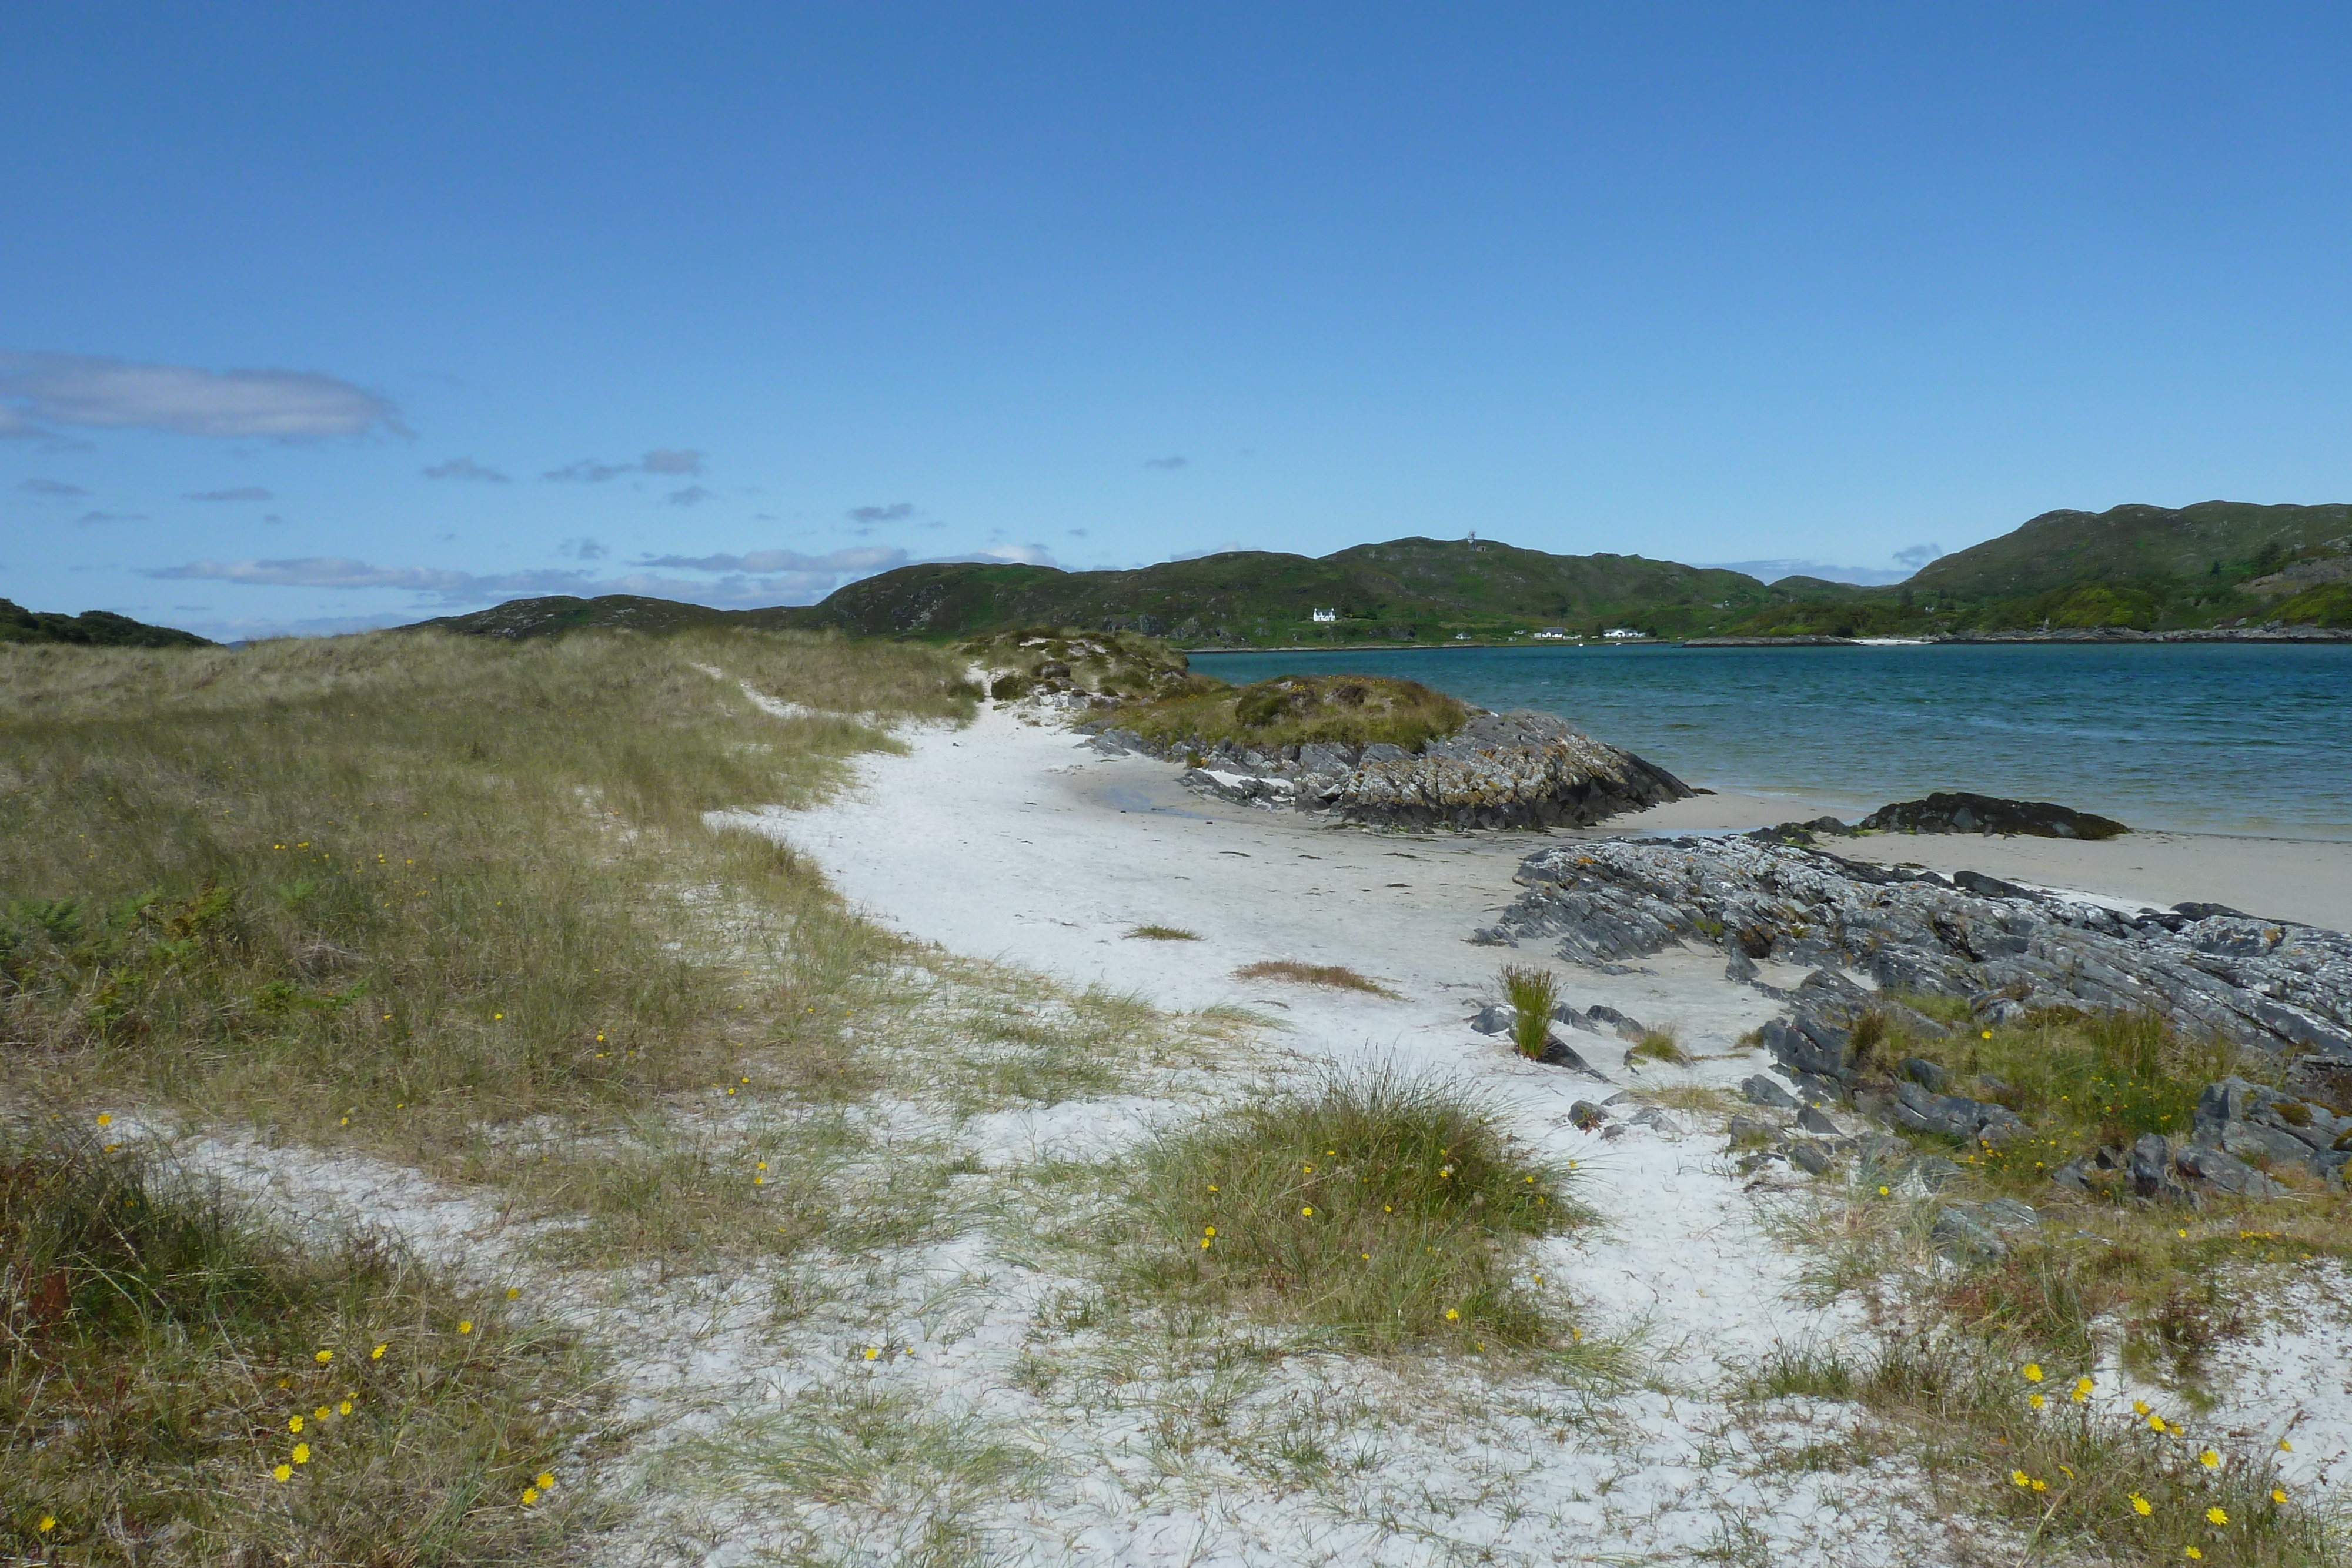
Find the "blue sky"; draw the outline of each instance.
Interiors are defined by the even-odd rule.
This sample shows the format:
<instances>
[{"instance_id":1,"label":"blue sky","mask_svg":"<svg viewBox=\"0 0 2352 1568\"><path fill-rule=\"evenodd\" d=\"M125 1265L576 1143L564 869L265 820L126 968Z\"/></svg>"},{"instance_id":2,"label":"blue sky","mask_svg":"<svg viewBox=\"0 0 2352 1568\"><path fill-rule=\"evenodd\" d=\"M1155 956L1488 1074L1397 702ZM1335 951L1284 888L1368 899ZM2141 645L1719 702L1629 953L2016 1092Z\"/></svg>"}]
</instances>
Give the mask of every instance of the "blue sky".
<instances>
[{"instance_id":1,"label":"blue sky","mask_svg":"<svg viewBox=\"0 0 2352 1568\"><path fill-rule=\"evenodd\" d=\"M108 608L223 635L390 622L538 591L644 591L730 605L808 601L851 577L914 559L992 556L1093 568L1242 546L1321 553L1370 539L1469 531L1544 549L1894 569L1902 551L1960 548L2055 507L2347 499L2352 14L2333 6L1477 7L1148 5L126 5L33 1L12 7L0 63L0 593L38 609Z\"/></svg>"}]
</instances>

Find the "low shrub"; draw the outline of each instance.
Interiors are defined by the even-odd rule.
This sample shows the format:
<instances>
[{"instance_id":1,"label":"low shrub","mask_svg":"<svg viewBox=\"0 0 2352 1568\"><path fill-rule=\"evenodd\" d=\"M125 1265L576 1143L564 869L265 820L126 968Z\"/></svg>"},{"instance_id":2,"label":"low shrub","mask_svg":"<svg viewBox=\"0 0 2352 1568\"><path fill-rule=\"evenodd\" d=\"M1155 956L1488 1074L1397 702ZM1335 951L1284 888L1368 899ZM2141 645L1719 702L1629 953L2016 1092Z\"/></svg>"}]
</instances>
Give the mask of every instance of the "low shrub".
<instances>
[{"instance_id":1,"label":"low shrub","mask_svg":"<svg viewBox=\"0 0 2352 1568\"><path fill-rule=\"evenodd\" d=\"M1501 970L1500 980L1514 1014L1512 1038L1521 1055L1533 1059L1540 1056L1549 1039L1552 1013L1558 1000L1558 979L1550 971L1529 966L1507 966Z\"/></svg>"},{"instance_id":2,"label":"low shrub","mask_svg":"<svg viewBox=\"0 0 2352 1568\"><path fill-rule=\"evenodd\" d=\"M1413 750L1461 729L1470 712L1460 701L1409 680L1372 675L1283 676L1241 688L1221 686L1121 706L1114 721L1156 743L1213 746L1222 741L1262 750L1316 743L1362 746L1384 742Z\"/></svg>"}]
</instances>

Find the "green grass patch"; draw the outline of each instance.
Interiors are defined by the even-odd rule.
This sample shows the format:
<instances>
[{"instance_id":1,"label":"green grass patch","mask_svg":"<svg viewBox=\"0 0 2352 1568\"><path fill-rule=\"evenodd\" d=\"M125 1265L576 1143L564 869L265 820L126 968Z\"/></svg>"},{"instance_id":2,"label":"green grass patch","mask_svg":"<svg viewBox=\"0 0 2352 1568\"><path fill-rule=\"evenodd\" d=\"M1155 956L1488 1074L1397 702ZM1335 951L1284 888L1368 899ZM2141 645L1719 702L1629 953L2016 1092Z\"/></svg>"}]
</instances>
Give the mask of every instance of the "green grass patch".
<instances>
[{"instance_id":1,"label":"green grass patch","mask_svg":"<svg viewBox=\"0 0 2352 1568\"><path fill-rule=\"evenodd\" d=\"M1239 688L1215 687L1150 701L1126 703L1118 711L1115 722L1159 744L1212 746L1223 740L1260 750L1319 742L1352 746L1387 743L1412 749L1457 731L1468 721L1468 709L1458 700L1406 679L1364 674L1284 676Z\"/></svg>"},{"instance_id":2,"label":"green grass patch","mask_svg":"<svg viewBox=\"0 0 2352 1568\"><path fill-rule=\"evenodd\" d=\"M1499 974L1506 998L1513 1010L1512 1039L1521 1055L1533 1060L1540 1056L1549 1039L1552 1012L1558 1001L1558 979L1549 970L1528 966L1506 966Z\"/></svg>"},{"instance_id":3,"label":"green grass patch","mask_svg":"<svg viewBox=\"0 0 2352 1568\"><path fill-rule=\"evenodd\" d=\"M571 1340L520 1321L498 1291L438 1274L382 1239L279 1235L200 1181L79 1138L15 1135L0 1150L0 1262L5 1262L6 1332L0 1339L0 1414L11 1435L0 1457L0 1544L21 1560L118 1563L244 1561L452 1564L565 1559L598 1517L581 1464L597 1414L583 1358Z\"/></svg>"},{"instance_id":4,"label":"green grass patch","mask_svg":"<svg viewBox=\"0 0 2352 1568\"><path fill-rule=\"evenodd\" d=\"M1526 1241L1588 1221L1591 1214L1573 1197L1570 1171L1536 1155L1498 1127L1495 1113L1471 1092L1441 1081L1377 1071L1246 1103L1150 1144L1137 1161L1134 1197L1141 1228L1136 1278L1152 1292L1205 1304L1234 1303L1275 1320L1333 1330L1349 1341L1381 1347L1434 1339L1463 1348L1569 1343L1572 1337L1546 1303L1557 1298L1519 1277L1519 1253Z\"/></svg>"},{"instance_id":5,"label":"green grass patch","mask_svg":"<svg viewBox=\"0 0 2352 1568\"><path fill-rule=\"evenodd\" d=\"M1130 938L1160 941L1200 941L1197 934L1185 929L1161 925L1145 925L1134 927L1127 934Z\"/></svg>"}]
</instances>

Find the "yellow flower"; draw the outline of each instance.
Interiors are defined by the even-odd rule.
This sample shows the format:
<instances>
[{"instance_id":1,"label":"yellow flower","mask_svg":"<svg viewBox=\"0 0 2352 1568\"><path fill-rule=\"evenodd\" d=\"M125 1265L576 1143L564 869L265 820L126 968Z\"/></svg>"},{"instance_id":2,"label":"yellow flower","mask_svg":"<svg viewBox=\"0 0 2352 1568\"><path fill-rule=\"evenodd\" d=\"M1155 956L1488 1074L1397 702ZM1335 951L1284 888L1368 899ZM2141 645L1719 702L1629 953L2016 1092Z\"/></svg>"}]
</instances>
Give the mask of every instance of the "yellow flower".
<instances>
[{"instance_id":1,"label":"yellow flower","mask_svg":"<svg viewBox=\"0 0 2352 1568\"><path fill-rule=\"evenodd\" d=\"M2292 1444L2287 1438L2283 1437L2277 1442L2277 1447L2280 1451L2292 1451Z\"/></svg>"},{"instance_id":2,"label":"yellow flower","mask_svg":"<svg viewBox=\"0 0 2352 1568\"><path fill-rule=\"evenodd\" d=\"M386 1343L377 1343L371 1352L371 1359L380 1361L383 1356L388 1347Z\"/></svg>"},{"instance_id":3,"label":"yellow flower","mask_svg":"<svg viewBox=\"0 0 2352 1568\"><path fill-rule=\"evenodd\" d=\"M2136 1492L2131 1494L2129 1500L2136 1513L2144 1518L2152 1513L2152 1504L2144 1497Z\"/></svg>"},{"instance_id":4,"label":"yellow flower","mask_svg":"<svg viewBox=\"0 0 2352 1568\"><path fill-rule=\"evenodd\" d=\"M1213 1238L1216 1235L1216 1228L1213 1226L1209 1226L1204 1228L1204 1235Z\"/></svg>"},{"instance_id":5,"label":"yellow flower","mask_svg":"<svg viewBox=\"0 0 2352 1568\"><path fill-rule=\"evenodd\" d=\"M2095 1386L2093 1379L2087 1375L2078 1379L2072 1395L2077 1402L2087 1400Z\"/></svg>"},{"instance_id":6,"label":"yellow flower","mask_svg":"<svg viewBox=\"0 0 2352 1568\"><path fill-rule=\"evenodd\" d=\"M1214 1194L1218 1193L1220 1189L1216 1185L1210 1185L1207 1189L1210 1193Z\"/></svg>"},{"instance_id":7,"label":"yellow flower","mask_svg":"<svg viewBox=\"0 0 2352 1568\"><path fill-rule=\"evenodd\" d=\"M1889 1186L1883 1185L1878 1187L1878 1195L1884 1197L1891 1196L1891 1190Z\"/></svg>"},{"instance_id":8,"label":"yellow flower","mask_svg":"<svg viewBox=\"0 0 2352 1568\"><path fill-rule=\"evenodd\" d=\"M880 1353L879 1347L868 1346L865 1352L865 1359L869 1362L877 1360Z\"/></svg>"},{"instance_id":9,"label":"yellow flower","mask_svg":"<svg viewBox=\"0 0 2352 1568\"><path fill-rule=\"evenodd\" d=\"M281 1462L270 1472L274 1479L281 1483L289 1480L293 1473L290 1466Z\"/></svg>"},{"instance_id":10,"label":"yellow flower","mask_svg":"<svg viewBox=\"0 0 2352 1568\"><path fill-rule=\"evenodd\" d=\"M337 1407L338 1414L348 1416L353 1408L352 1400L346 1399L340 1402Z\"/></svg>"},{"instance_id":11,"label":"yellow flower","mask_svg":"<svg viewBox=\"0 0 2352 1568\"><path fill-rule=\"evenodd\" d=\"M290 1458L296 1465L307 1464L310 1457L310 1450L307 1443L299 1443L293 1448Z\"/></svg>"},{"instance_id":12,"label":"yellow flower","mask_svg":"<svg viewBox=\"0 0 2352 1568\"><path fill-rule=\"evenodd\" d=\"M2184 1548L2186 1557L2194 1561L2200 1561L2203 1560L2203 1554L2200 1549L2192 1544Z\"/></svg>"},{"instance_id":13,"label":"yellow flower","mask_svg":"<svg viewBox=\"0 0 2352 1568\"><path fill-rule=\"evenodd\" d=\"M1458 1310L1454 1308L1448 1308L1444 1315L1446 1320L1450 1322L1458 1321L1460 1315Z\"/></svg>"},{"instance_id":14,"label":"yellow flower","mask_svg":"<svg viewBox=\"0 0 2352 1568\"><path fill-rule=\"evenodd\" d=\"M2037 1383L2042 1380L2043 1375L2042 1370L2038 1363L2027 1363L2022 1368L2022 1375L2030 1382Z\"/></svg>"},{"instance_id":15,"label":"yellow flower","mask_svg":"<svg viewBox=\"0 0 2352 1568\"><path fill-rule=\"evenodd\" d=\"M2029 1404L2032 1408L2038 1410L2044 1408L2045 1403L2044 1396L2038 1393L2029 1395Z\"/></svg>"},{"instance_id":16,"label":"yellow flower","mask_svg":"<svg viewBox=\"0 0 2352 1568\"><path fill-rule=\"evenodd\" d=\"M473 1329L473 1324L470 1319L460 1319L457 1326L457 1333L462 1335L470 1333Z\"/></svg>"},{"instance_id":17,"label":"yellow flower","mask_svg":"<svg viewBox=\"0 0 2352 1568\"><path fill-rule=\"evenodd\" d=\"M2148 1415L2150 1408L2145 1401L2135 1400L2133 1406L2135 1413L2143 1416Z\"/></svg>"},{"instance_id":18,"label":"yellow flower","mask_svg":"<svg viewBox=\"0 0 2352 1568\"><path fill-rule=\"evenodd\" d=\"M2283 1489L2274 1487L2271 1492L2271 1499L2276 1504L2284 1505L2289 1500L2287 1495Z\"/></svg>"},{"instance_id":19,"label":"yellow flower","mask_svg":"<svg viewBox=\"0 0 2352 1568\"><path fill-rule=\"evenodd\" d=\"M1312 1217L1314 1211L1311 1206L1306 1206L1300 1210L1302 1217Z\"/></svg>"},{"instance_id":20,"label":"yellow flower","mask_svg":"<svg viewBox=\"0 0 2352 1568\"><path fill-rule=\"evenodd\" d=\"M2229 1519L2226 1510L2218 1505L2207 1509L2205 1516L2209 1522L2217 1526L2224 1526L2228 1524Z\"/></svg>"},{"instance_id":21,"label":"yellow flower","mask_svg":"<svg viewBox=\"0 0 2352 1568\"><path fill-rule=\"evenodd\" d=\"M2036 1479L2032 1481L2032 1490L2037 1492L2046 1491L2047 1484L2045 1480L2040 1479Z\"/></svg>"},{"instance_id":22,"label":"yellow flower","mask_svg":"<svg viewBox=\"0 0 2352 1568\"><path fill-rule=\"evenodd\" d=\"M1200 1246L1202 1249L1210 1249L1213 1246L1213 1239L1204 1237L1201 1241Z\"/></svg>"},{"instance_id":23,"label":"yellow flower","mask_svg":"<svg viewBox=\"0 0 2352 1568\"><path fill-rule=\"evenodd\" d=\"M1989 1040L1992 1037L1990 1030L1980 1031L1980 1038L1984 1040Z\"/></svg>"},{"instance_id":24,"label":"yellow flower","mask_svg":"<svg viewBox=\"0 0 2352 1568\"><path fill-rule=\"evenodd\" d=\"M2021 1488L2030 1487L2030 1478L2021 1469L2013 1469L2011 1474L2011 1479L2013 1484Z\"/></svg>"},{"instance_id":25,"label":"yellow flower","mask_svg":"<svg viewBox=\"0 0 2352 1568\"><path fill-rule=\"evenodd\" d=\"M305 1418L299 1415L289 1417L288 1424L288 1428L290 1433L299 1434L304 1429Z\"/></svg>"},{"instance_id":26,"label":"yellow flower","mask_svg":"<svg viewBox=\"0 0 2352 1568\"><path fill-rule=\"evenodd\" d=\"M1310 1165L1302 1165L1302 1174L1311 1174L1314 1167Z\"/></svg>"},{"instance_id":27,"label":"yellow flower","mask_svg":"<svg viewBox=\"0 0 2352 1568\"><path fill-rule=\"evenodd\" d=\"M2148 1417L2148 1424L2151 1430L2159 1433L2165 1432L2168 1428L2164 1420L2159 1415L2151 1414Z\"/></svg>"},{"instance_id":28,"label":"yellow flower","mask_svg":"<svg viewBox=\"0 0 2352 1568\"><path fill-rule=\"evenodd\" d=\"M555 1484L555 1479L551 1474L542 1472L535 1478L534 1485L541 1491L551 1490Z\"/></svg>"},{"instance_id":29,"label":"yellow flower","mask_svg":"<svg viewBox=\"0 0 2352 1568\"><path fill-rule=\"evenodd\" d=\"M526 1506L535 1504L540 1495L536 1488L525 1488L521 1494L521 1501Z\"/></svg>"},{"instance_id":30,"label":"yellow flower","mask_svg":"<svg viewBox=\"0 0 2352 1568\"><path fill-rule=\"evenodd\" d=\"M110 1113L101 1113L96 1116L96 1124L100 1127L110 1126L112 1120Z\"/></svg>"},{"instance_id":31,"label":"yellow flower","mask_svg":"<svg viewBox=\"0 0 2352 1568\"><path fill-rule=\"evenodd\" d=\"M37 1523L37 1533L47 1533L54 1529L57 1521L54 1516L45 1513L40 1518Z\"/></svg>"},{"instance_id":32,"label":"yellow flower","mask_svg":"<svg viewBox=\"0 0 2352 1568\"><path fill-rule=\"evenodd\" d=\"M314 1410L314 1418L322 1421L329 1417L329 1407L325 1405L321 1405Z\"/></svg>"}]
</instances>

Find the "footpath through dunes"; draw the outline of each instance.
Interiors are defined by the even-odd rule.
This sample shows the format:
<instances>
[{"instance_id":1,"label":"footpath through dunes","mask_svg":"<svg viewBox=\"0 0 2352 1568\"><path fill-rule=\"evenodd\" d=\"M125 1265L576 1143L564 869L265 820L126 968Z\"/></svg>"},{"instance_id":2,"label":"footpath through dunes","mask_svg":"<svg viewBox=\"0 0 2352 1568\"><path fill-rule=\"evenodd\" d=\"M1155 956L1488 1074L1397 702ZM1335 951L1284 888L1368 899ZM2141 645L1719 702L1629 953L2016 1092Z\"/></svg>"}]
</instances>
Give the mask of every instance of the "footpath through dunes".
<instances>
[{"instance_id":1,"label":"footpath through dunes","mask_svg":"<svg viewBox=\"0 0 2352 1568\"><path fill-rule=\"evenodd\" d=\"M985 709L972 726L862 767L860 789L813 810L736 819L791 841L869 915L918 939L1184 1009L1239 1008L1274 1020L1257 1060L1279 1073L1398 1063L1478 1086L1543 1150L1577 1163L1604 1224L1540 1253L1546 1276L1583 1299L1583 1323L1636 1333L1677 1396L1669 1420L1601 1400L1659 1445L1741 1429L1762 1441L1679 1469L1685 1496L1719 1534L1555 1537L1520 1522L1488 1538L1511 1552L1610 1551L1678 1562L1732 1542L1799 1542L1816 1560L1962 1560L1952 1541L1889 1542L1862 1519L1938 1515L1971 1540L2065 1540L2089 1562L2143 1547L2242 1562L2332 1562L2313 1515L2352 1458L2352 1394L2339 1375L2352 1320L2327 1301L2347 1281L2343 1191L2283 1166L2263 1203L2201 1186L2186 1210L2116 1197L2102 1175L2084 1205L2025 1161L1979 1166L1969 1142L1874 1119L1853 1096L1805 1098L1800 1071L1757 1088L1769 1038L1814 967L1766 956L1736 977L1712 938L1552 964L1566 1067L1534 1063L1514 1051L1499 965L1549 957L1543 941L1504 951L1471 941L1523 895L1522 860L1545 841L1522 833L1376 833L1237 800L1180 776L1181 763L1085 744L1034 703ZM2045 856L2043 879L2098 905L2137 876L2197 878L2217 847L2180 836L2088 842L1888 836L1861 841L1895 857ZM2041 1013L1969 1052L1920 1043L1948 1087L1990 1094L2010 1051L2074 1063L2083 1023ZM1787 818L1788 802L1702 795L1550 840L1641 840ZM2218 1063L2197 1057L2105 1078L2091 1053L2077 1090L2143 1095L2124 1119L2188 1113ZM1481 1500L1481 1524L1539 1502L1559 1476L1606 1448L1598 1422L1545 1444L1543 1463ZM1103 1158L1181 1106L1140 1109L1125 1129L1060 1116L1024 1124L1037 1155ZM2036 1138L2113 1135L2109 1116L2057 1116L2069 1080L2042 1073L2028 1085ZM1838 1479L1832 1523L1819 1495L1780 1489L1794 1453ZM2259 1532L2232 1544L2204 1511L2259 1509ZM2071 1427L2039 1425L2059 1367ZM1300 1496L1284 1511L1312 1520L1330 1498ZM1301 984L1338 971L1378 989ZM2333 844L2298 847L2317 864L2348 852ZM2039 1301L2034 1270L2072 1297ZM1840 977L1869 992L1867 969Z\"/></svg>"}]
</instances>

